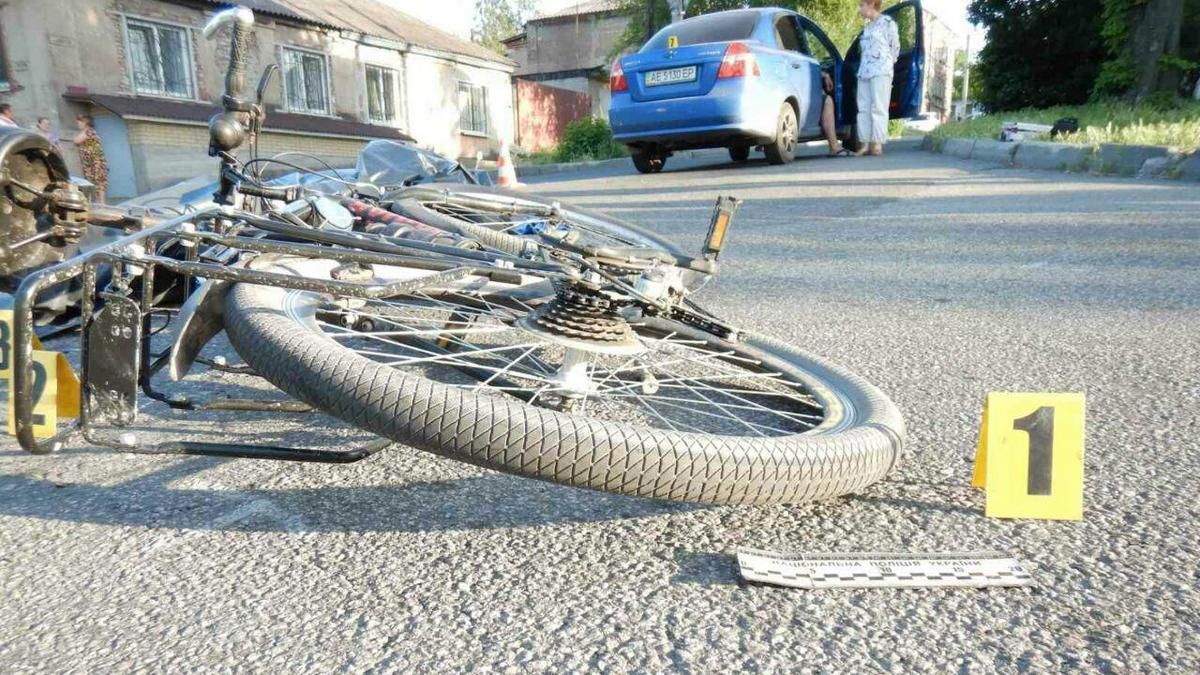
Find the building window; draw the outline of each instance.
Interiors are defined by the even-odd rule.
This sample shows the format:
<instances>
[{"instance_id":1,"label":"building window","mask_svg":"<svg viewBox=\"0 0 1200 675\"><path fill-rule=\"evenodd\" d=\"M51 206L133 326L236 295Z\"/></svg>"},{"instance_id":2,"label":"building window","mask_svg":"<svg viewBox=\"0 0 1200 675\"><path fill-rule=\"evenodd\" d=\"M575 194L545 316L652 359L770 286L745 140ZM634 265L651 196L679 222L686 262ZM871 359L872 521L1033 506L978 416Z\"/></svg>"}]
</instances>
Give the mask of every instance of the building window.
<instances>
[{"instance_id":1,"label":"building window","mask_svg":"<svg viewBox=\"0 0 1200 675\"><path fill-rule=\"evenodd\" d=\"M11 90L11 83L8 74L8 60L4 48L3 35L0 35L0 92L6 92Z\"/></svg>"},{"instance_id":2,"label":"building window","mask_svg":"<svg viewBox=\"0 0 1200 675\"><path fill-rule=\"evenodd\" d=\"M486 136L488 132L487 119L487 91L485 87L464 82L460 82L458 86L460 113L460 121L459 128L460 132L475 135Z\"/></svg>"},{"instance_id":3,"label":"building window","mask_svg":"<svg viewBox=\"0 0 1200 675\"><path fill-rule=\"evenodd\" d=\"M399 75L397 71L391 69L370 65L365 67L366 75L368 118L371 123L394 123L400 120L397 112L397 92L399 88Z\"/></svg>"},{"instance_id":4,"label":"building window","mask_svg":"<svg viewBox=\"0 0 1200 675\"><path fill-rule=\"evenodd\" d=\"M126 19L127 48L134 92L140 94L186 98L193 98L190 40L187 29L139 20Z\"/></svg>"},{"instance_id":5,"label":"building window","mask_svg":"<svg viewBox=\"0 0 1200 675\"><path fill-rule=\"evenodd\" d=\"M328 68L326 56L321 53L286 47L282 49L282 60L284 98L288 111L312 114L330 114Z\"/></svg>"}]
</instances>

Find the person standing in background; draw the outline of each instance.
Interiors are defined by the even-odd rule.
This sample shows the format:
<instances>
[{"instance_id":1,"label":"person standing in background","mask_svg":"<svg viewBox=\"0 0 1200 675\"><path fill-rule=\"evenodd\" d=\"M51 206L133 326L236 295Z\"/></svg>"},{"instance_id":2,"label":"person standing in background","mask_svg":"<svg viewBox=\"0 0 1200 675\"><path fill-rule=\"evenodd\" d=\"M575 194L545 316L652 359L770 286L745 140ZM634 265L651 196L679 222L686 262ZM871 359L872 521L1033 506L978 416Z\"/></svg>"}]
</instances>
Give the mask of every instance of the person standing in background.
<instances>
[{"instance_id":1,"label":"person standing in background","mask_svg":"<svg viewBox=\"0 0 1200 675\"><path fill-rule=\"evenodd\" d=\"M861 61L857 75L857 133L863 145L856 154L860 156L867 154L881 156L888 137L889 108L895 65L900 53L899 29L894 20L881 12L882 0L861 0L859 4L859 15L868 22L861 36Z\"/></svg>"},{"instance_id":2,"label":"person standing in background","mask_svg":"<svg viewBox=\"0 0 1200 675\"><path fill-rule=\"evenodd\" d=\"M0 103L0 128L5 127L19 127L15 120L12 105L7 103Z\"/></svg>"},{"instance_id":3,"label":"person standing in background","mask_svg":"<svg viewBox=\"0 0 1200 675\"><path fill-rule=\"evenodd\" d=\"M48 140L51 144L56 145L60 142L60 138L58 134L53 132L50 125L50 118L42 116L44 117L38 117L35 129L36 132Z\"/></svg>"},{"instance_id":4,"label":"person standing in background","mask_svg":"<svg viewBox=\"0 0 1200 675\"><path fill-rule=\"evenodd\" d=\"M105 204L108 176L108 169L100 139L95 129L94 119L91 115L81 114L76 117L76 122L80 132L72 139L78 150L82 165L84 177L96 187L96 203Z\"/></svg>"}]
</instances>

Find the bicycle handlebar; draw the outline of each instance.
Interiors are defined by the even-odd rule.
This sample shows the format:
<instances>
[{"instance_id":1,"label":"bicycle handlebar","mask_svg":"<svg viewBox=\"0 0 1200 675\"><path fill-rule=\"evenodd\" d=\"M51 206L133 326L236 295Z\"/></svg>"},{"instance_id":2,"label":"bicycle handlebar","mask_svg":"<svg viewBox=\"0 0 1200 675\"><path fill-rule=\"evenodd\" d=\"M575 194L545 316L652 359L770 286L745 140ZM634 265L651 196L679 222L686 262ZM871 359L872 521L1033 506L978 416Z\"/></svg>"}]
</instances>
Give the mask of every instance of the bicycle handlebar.
<instances>
[{"instance_id":1,"label":"bicycle handlebar","mask_svg":"<svg viewBox=\"0 0 1200 675\"><path fill-rule=\"evenodd\" d=\"M248 109L244 98L247 92L246 68L249 55L249 42L254 21L253 12L245 7L239 6L216 13L205 27L202 34L207 38L211 38L220 27L227 23L232 24L230 59L225 80L224 106L227 111L240 111Z\"/></svg>"}]
</instances>

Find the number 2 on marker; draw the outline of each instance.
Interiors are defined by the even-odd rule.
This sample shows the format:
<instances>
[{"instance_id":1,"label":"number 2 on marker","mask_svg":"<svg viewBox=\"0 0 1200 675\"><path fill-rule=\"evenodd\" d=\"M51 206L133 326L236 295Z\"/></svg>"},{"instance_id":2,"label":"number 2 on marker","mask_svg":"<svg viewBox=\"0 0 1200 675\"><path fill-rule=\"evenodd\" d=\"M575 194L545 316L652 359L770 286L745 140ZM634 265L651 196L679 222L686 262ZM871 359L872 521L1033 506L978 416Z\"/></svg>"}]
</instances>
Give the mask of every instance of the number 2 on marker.
<instances>
[{"instance_id":1,"label":"number 2 on marker","mask_svg":"<svg viewBox=\"0 0 1200 675\"><path fill-rule=\"evenodd\" d=\"M33 377L31 384L31 400L33 408L31 421L35 438L46 438L54 436L57 430L59 392L57 385L56 371L59 353L35 350L30 364ZM8 398L8 433L15 436L15 410L14 399L10 390Z\"/></svg>"}]
</instances>

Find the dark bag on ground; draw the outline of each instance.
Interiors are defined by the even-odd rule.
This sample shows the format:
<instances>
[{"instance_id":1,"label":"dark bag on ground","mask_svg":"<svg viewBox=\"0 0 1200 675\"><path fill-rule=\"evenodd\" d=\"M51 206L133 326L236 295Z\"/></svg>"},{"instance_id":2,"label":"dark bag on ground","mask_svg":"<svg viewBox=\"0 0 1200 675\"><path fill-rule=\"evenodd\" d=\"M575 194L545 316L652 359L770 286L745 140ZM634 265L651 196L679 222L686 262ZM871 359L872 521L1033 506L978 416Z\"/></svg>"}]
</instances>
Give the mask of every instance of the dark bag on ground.
<instances>
[{"instance_id":1,"label":"dark bag on ground","mask_svg":"<svg viewBox=\"0 0 1200 675\"><path fill-rule=\"evenodd\" d=\"M1051 131L1051 138L1056 138L1060 135L1079 132L1079 124L1077 118L1061 118L1055 122Z\"/></svg>"}]
</instances>

